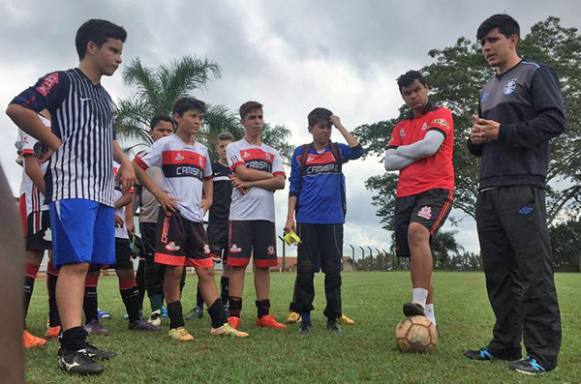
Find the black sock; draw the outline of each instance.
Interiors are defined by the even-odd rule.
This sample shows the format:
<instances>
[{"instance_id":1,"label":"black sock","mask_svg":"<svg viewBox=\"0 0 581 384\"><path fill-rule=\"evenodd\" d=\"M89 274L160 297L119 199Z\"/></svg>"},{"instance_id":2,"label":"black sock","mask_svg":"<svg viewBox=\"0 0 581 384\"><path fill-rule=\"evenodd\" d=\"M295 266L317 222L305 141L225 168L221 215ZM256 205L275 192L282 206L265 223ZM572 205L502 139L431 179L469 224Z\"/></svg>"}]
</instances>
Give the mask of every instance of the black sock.
<instances>
[{"instance_id":1,"label":"black sock","mask_svg":"<svg viewBox=\"0 0 581 384\"><path fill-rule=\"evenodd\" d=\"M257 307L257 317L260 318L264 316L269 314L270 304L269 298L264 300L258 300L255 302Z\"/></svg>"},{"instance_id":2,"label":"black sock","mask_svg":"<svg viewBox=\"0 0 581 384\"><path fill-rule=\"evenodd\" d=\"M56 287L58 276L53 274L47 273L46 279L48 295L49 307L49 326L53 327L61 325L56 301Z\"/></svg>"},{"instance_id":3,"label":"black sock","mask_svg":"<svg viewBox=\"0 0 581 384\"><path fill-rule=\"evenodd\" d=\"M174 302L167 304L168 315L170 319L170 329L178 328L180 327L184 327L185 323L183 317L181 302L179 300Z\"/></svg>"},{"instance_id":4,"label":"black sock","mask_svg":"<svg viewBox=\"0 0 581 384\"><path fill-rule=\"evenodd\" d=\"M83 327L81 326L71 328L63 332L60 341L63 348L69 351L77 351L86 348L86 341L87 333Z\"/></svg>"},{"instance_id":5,"label":"black sock","mask_svg":"<svg viewBox=\"0 0 581 384\"><path fill-rule=\"evenodd\" d=\"M130 324L140 319L139 310L139 293L138 288L135 286L130 288L124 289L120 289L120 293L127 312Z\"/></svg>"},{"instance_id":6,"label":"black sock","mask_svg":"<svg viewBox=\"0 0 581 384\"><path fill-rule=\"evenodd\" d=\"M85 287L84 299L83 304L83 309L85 317L85 325L92 321L98 319L98 313L97 315L98 307L98 302L97 287Z\"/></svg>"},{"instance_id":7,"label":"black sock","mask_svg":"<svg viewBox=\"0 0 581 384\"><path fill-rule=\"evenodd\" d=\"M199 284L198 283L197 288L196 303L196 307L203 308L204 302L204 300L200 290Z\"/></svg>"},{"instance_id":8,"label":"black sock","mask_svg":"<svg viewBox=\"0 0 581 384\"><path fill-rule=\"evenodd\" d=\"M218 328L225 324L227 321L224 307L221 299L219 298L208 308L208 312L211 318L212 328Z\"/></svg>"},{"instance_id":9,"label":"black sock","mask_svg":"<svg viewBox=\"0 0 581 384\"><path fill-rule=\"evenodd\" d=\"M242 298L238 297L230 296L229 299L229 315L235 317L240 317L241 310L242 306Z\"/></svg>"},{"instance_id":10,"label":"black sock","mask_svg":"<svg viewBox=\"0 0 581 384\"><path fill-rule=\"evenodd\" d=\"M228 305L229 291L229 278L224 276L222 276L220 281L221 285L221 299L224 305Z\"/></svg>"},{"instance_id":11,"label":"black sock","mask_svg":"<svg viewBox=\"0 0 581 384\"><path fill-rule=\"evenodd\" d=\"M138 311L142 311L143 307L143 303L145 295L145 290L139 289L138 287L138 295L137 299L138 305Z\"/></svg>"},{"instance_id":12,"label":"black sock","mask_svg":"<svg viewBox=\"0 0 581 384\"><path fill-rule=\"evenodd\" d=\"M145 260L140 257L137 270L135 276L138 292L138 308L141 312L143 308L143 303L146 292L144 276L145 272L144 270L145 266Z\"/></svg>"},{"instance_id":13,"label":"black sock","mask_svg":"<svg viewBox=\"0 0 581 384\"><path fill-rule=\"evenodd\" d=\"M25 275L24 294L24 317L26 318L30 302L34 287L35 279L34 277L26 276Z\"/></svg>"}]
</instances>

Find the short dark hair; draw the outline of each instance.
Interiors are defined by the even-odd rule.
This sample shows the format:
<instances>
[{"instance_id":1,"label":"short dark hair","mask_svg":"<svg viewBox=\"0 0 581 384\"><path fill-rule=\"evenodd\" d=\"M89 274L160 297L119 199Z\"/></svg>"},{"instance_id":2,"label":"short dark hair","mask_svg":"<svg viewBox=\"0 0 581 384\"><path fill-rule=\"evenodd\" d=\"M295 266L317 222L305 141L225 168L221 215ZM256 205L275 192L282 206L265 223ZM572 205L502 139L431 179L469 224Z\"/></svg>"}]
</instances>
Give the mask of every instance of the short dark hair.
<instances>
[{"instance_id":1,"label":"short dark hair","mask_svg":"<svg viewBox=\"0 0 581 384\"><path fill-rule=\"evenodd\" d=\"M496 14L491 16L481 23L477 31L477 38L480 42L492 29L498 28L500 33L509 38L513 35L515 35L520 39L520 27L518 23L515 19L510 16L506 14Z\"/></svg>"},{"instance_id":2,"label":"short dark hair","mask_svg":"<svg viewBox=\"0 0 581 384\"><path fill-rule=\"evenodd\" d=\"M320 107L314 109L307 115L308 124L310 127L320 122L325 122L329 124L329 118L334 114L328 109Z\"/></svg>"},{"instance_id":3,"label":"short dark hair","mask_svg":"<svg viewBox=\"0 0 581 384\"><path fill-rule=\"evenodd\" d=\"M234 141L234 137L231 132L226 131L222 131L224 132L220 132L217 136L217 140L227 140Z\"/></svg>"},{"instance_id":4,"label":"short dark hair","mask_svg":"<svg viewBox=\"0 0 581 384\"><path fill-rule=\"evenodd\" d=\"M156 115L151 119L150 124L150 129L154 129L157 124L161 121L163 121L170 122L172 125L172 127L175 127L175 123L173 119L169 116L164 114L158 114L160 115Z\"/></svg>"},{"instance_id":5,"label":"short dark hair","mask_svg":"<svg viewBox=\"0 0 581 384\"><path fill-rule=\"evenodd\" d=\"M191 110L198 111L202 114L206 112L206 105L204 102L193 97L183 97L176 100L172 108L172 112L181 116L184 113Z\"/></svg>"},{"instance_id":6,"label":"short dark hair","mask_svg":"<svg viewBox=\"0 0 581 384\"><path fill-rule=\"evenodd\" d=\"M240 118L243 120L249 113L255 110L264 108L262 107L264 106L260 103L255 101L248 101L241 105L239 109Z\"/></svg>"},{"instance_id":7,"label":"short dark hair","mask_svg":"<svg viewBox=\"0 0 581 384\"><path fill-rule=\"evenodd\" d=\"M90 19L80 26L76 34L75 41L76 49L80 60L82 60L85 56L88 42L93 41L99 48L109 39L117 39L125 42L127 35L127 33L124 28L106 20L98 19Z\"/></svg>"},{"instance_id":8,"label":"short dark hair","mask_svg":"<svg viewBox=\"0 0 581 384\"><path fill-rule=\"evenodd\" d=\"M397 84L401 93L402 88L410 86L417 79L422 85L427 86L427 82L423 74L416 70L410 70L397 78Z\"/></svg>"}]
</instances>

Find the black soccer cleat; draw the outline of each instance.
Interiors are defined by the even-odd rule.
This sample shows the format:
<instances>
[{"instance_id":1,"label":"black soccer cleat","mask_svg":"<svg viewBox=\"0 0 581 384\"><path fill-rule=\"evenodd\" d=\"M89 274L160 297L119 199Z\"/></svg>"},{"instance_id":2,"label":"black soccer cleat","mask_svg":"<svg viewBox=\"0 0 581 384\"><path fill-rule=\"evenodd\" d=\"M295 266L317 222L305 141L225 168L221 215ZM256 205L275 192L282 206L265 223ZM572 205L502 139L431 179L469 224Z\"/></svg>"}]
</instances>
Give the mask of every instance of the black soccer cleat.
<instances>
[{"instance_id":1,"label":"black soccer cleat","mask_svg":"<svg viewBox=\"0 0 581 384\"><path fill-rule=\"evenodd\" d=\"M199 306L195 306L186 317L186 320L199 319L201 319L203 316L203 308Z\"/></svg>"},{"instance_id":2,"label":"black soccer cleat","mask_svg":"<svg viewBox=\"0 0 581 384\"><path fill-rule=\"evenodd\" d=\"M302 335L306 335L310 333L312 329L312 325L310 321L303 321L299 324L298 333Z\"/></svg>"},{"instance_id":3,"label":"black soccer cleat","mask_svg":"<svg viewBox=\"0 0 581 384\"><path fill-rule=\"evenodd\" d=\"M94 359L102 361L104 360L108 360L118 355L117 354L117 353L110 351L102 350L93 345L89 343L86 343L86 347L85 349L87 352L88 356Z\"/></svg>"},{"instance_id":4,"label":"black soccer cleat","mask_svg":"<svg viewBox=\"0 0 581 384\"><path fill-rule=\"evenodd\" d=\"M69 373L83 375L96 375L102 373L104 369L104 367L93 360L85 348L77 351L68 351L60 349L58 353L58 364L60 368Z\"/></svg>"},{"instance_id":5,"label":"black soccer cleat","mask_svg":"<svg viewBox=\"0 0 581 384\"><path fill-rule=\"evenodd\" d=\"M424 307L423 308L420 304L414 303L405 303L403 306L403 312L406 317L421 316L425 316L425 312Z\"/></svg>"},{"instance_id":6,"label":"black soccer cleat","mask_svg":"<svg viewBox=\"0 0 581 384\"><path fill-rule=\"evenodd\" d=\"M538 375L546 373L547 371L536 359L530 356L528 356L520 360L515 361L510 364L510 369L518 372L523 374L532 375Z\"/></svg>"},{"instance_id":7,"label":"black soccer cleat","mask_svg":"<svg viewBox=\"0 0 581 384\"><path fill-rule=\"evenodd\" d=\"M326 327L328 331L332 332L338 335L339 334L341 333L341 329L338 325L336 319L332 319L334 320L328 320L327 323Z\"/></svg>"},{"instance_id":8,"label":"black soccer cleat","mask_svg":"<svg viewBox=\"0 0 581 384\"><path fill-rule=\"evenodd\" d=\"M140 319L135 321L128 324L128 329L131 330L141 331L152 332L157 332L161 331L161 327L154 325L143 319Z\"/></svg>"},{"instance_id":9,"label":"black soccer cleat","mask_svg":"<svg viewBox=\"0 0 581 384\"><path fill-rule=\"evenodd\" d=\"M464 352L464 356L472 360L479 361L489 361L498 360L509 361L513 361L517 360L521 358L521 356L516 354L506 354L494 352L494 355L488 348L484 347L479 350L468 350Z\"/></svg>"}]
</instances>

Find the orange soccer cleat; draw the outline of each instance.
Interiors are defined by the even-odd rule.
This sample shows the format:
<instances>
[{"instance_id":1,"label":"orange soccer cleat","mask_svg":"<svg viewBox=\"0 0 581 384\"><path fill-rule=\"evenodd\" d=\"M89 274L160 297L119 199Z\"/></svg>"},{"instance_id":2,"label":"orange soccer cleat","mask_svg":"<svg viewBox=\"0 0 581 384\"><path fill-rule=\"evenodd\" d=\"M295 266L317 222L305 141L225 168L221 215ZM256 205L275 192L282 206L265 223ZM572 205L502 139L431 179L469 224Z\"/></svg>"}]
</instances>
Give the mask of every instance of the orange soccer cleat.
<instances>
[{"instance_id":1,"label":"orange soccer cleat","mask_svg":"<svg viewBox=\"0 0 581 384\"><path fill-rule=\"evenodd\" d=\"M58 338L58 335L59 337L61 331L61 327L60 325L52 327L51 327L47 325L47 328L44 337L47 339Z\"/></svg>"},{"instance_id":2,"label":"orange soccer cleat","mask_svg":"<svg viewBox=\"0 0 581 384\"><path fill-rule=\"evenodd\" d=\"M256 320L256 325L263 327L277 329L285 329L286 327L284 324L280 323L271 315L264 315Z\"/></svg>"},{"instance_id":3,"label":"orange soccer cleat","mask_svg":"<svg viewBox=\"0 0 581 384\"><path fill-rule=\"evenodd\" d=\"M26 330L24 330L23 335L23 342L24 348L29 349L43 346L45 345L47 341L43 338L32 335L31 333Z\"/></svg>"}]
</instances>

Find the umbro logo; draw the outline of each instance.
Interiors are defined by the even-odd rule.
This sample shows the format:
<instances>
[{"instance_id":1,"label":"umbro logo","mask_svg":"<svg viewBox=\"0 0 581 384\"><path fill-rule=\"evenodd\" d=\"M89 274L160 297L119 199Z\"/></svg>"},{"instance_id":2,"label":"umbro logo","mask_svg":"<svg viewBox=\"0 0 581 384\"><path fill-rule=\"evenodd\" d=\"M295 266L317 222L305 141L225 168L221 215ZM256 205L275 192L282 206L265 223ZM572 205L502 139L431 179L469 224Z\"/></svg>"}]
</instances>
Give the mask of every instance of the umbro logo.
<instances>
[{"instance_id":1,"label":"umbro logo","mask_svg":"<svg viewBox=\"0 0 581 384\"><path fill-rule=\"evenodd\" d=\"M65 361L64 358L61 358L61 361L64 366L65 366L66 370L70 372L73 368L80 366L80 365L78 362L74 361L71 363L70 364Z\"/></svg>"},{"instance_id":2,"label":"umbro logo","mask_svg":"<svg viewBox=\"0 0 581 384\"><path fill-rule=\"evenodd\" d=\"M176 161L180 161L184 159L184 156L182 154L178 153L175 158Z\"/></svg>"}]
</instances>

